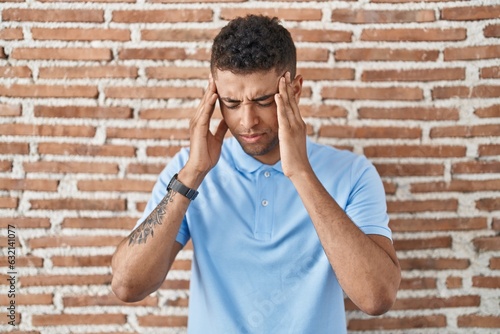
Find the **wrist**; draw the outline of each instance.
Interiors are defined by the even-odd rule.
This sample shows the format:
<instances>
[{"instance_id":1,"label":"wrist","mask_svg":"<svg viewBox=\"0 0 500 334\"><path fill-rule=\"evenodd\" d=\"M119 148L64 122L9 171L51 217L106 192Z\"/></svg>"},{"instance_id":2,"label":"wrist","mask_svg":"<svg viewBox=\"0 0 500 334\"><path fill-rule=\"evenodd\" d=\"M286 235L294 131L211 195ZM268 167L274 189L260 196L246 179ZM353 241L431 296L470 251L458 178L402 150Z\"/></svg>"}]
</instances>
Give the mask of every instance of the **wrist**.
<instances>
[{"instance_id":1,"label":"wrist","mask_svg":"<svg viewBox=\"0 0 500 334\"><path fill-rule=\"evenodd\" d=\"M181 182L186 186L193 189L198 189L205 177L208 172L204 173L205 172L200 172L190 168L187 165L181 169L178 173L177 179Z\"/></svg>"}]
</instances>

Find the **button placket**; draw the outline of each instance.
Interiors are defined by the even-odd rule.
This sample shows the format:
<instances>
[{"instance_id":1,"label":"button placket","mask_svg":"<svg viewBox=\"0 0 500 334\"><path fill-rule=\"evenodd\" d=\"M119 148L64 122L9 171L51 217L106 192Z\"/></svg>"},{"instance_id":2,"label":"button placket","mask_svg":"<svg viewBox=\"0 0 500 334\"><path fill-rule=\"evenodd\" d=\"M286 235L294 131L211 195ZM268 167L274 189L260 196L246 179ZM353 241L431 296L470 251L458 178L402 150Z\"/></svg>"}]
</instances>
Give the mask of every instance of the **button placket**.
<instances>
[{"instance_id":1,"label":"button placket","mask_svg":"<svg viewBox=\"0 0 500 334\"><path fill-rule=\"evenodd\" d=\"M256 217L254 235L256 239L264 240L268 240L271 238L273 226L273 205L272 200L274 197L274 183L271 177L272 173L268 170L258 172L257 176L258 198L259 203L256 207Z\"/></svg>"}]
</instances>

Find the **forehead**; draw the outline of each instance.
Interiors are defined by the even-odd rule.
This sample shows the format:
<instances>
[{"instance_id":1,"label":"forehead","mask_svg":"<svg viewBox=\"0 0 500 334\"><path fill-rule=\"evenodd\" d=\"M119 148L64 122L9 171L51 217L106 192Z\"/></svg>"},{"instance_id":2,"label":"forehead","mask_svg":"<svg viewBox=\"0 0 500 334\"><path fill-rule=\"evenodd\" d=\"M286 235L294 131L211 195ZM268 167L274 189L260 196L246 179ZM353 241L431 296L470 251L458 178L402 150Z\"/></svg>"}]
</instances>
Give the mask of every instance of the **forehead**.
<instances>
[{"instance_id":1,"label":"forehead","mask_svg":"<svg viewBox=\"0 0 500 334\"><path fill-rule=\"evenodd\" d=\"M252 99L264 95L277 93L278 85L280 76L274 70L262 72L258 72L247 74L236 74L229 71L224 71L216 70L215 83L220 97L228 97L241 100L245 99Z\"/></svg>"}]
</instances>

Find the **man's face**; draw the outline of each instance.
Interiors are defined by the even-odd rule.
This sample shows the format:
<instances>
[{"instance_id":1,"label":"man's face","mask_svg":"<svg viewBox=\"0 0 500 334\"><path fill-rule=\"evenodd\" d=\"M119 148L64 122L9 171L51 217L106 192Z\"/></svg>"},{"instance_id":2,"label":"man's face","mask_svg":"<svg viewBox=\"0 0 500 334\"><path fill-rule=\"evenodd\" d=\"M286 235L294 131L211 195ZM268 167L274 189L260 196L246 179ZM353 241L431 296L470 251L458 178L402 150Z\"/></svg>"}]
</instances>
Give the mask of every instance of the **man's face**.
<instances>
[{"instance_id":1,"label":"man's face","mask_svg":"<svg viewBox=\"0 0 500 334\"><path fill-rule=\"evenodd\" d=\"M278 92L278 85L281 75L274 70L243 75L230 72L217 70L215 80L222 114L232 134L240 144L245 152L265 164L274 164L280 159L278 132L277 107L273 96Z\"/></svg>"}]
</instances>

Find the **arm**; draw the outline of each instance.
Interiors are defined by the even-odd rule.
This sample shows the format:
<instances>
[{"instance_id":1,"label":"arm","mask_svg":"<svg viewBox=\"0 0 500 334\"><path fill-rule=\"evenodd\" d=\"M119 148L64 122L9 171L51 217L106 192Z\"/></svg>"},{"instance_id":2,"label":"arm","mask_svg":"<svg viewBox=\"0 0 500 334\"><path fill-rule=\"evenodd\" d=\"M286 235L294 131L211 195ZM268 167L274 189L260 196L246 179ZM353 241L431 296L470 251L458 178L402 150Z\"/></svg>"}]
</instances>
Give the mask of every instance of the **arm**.
<instances>
[{"instance_id":1,"label":"arm","mask_svg":"<svg viewBox=\"0 0 500 334\"><path fill-rule=\"evenodd\" d=\"M391 241L383 236L373 235L365 235L352 221L326 190L316 176L307 158L306 139L306 126L300 114L297 104L301 83L296 79L292 83L288 73L286 77L280 80L279 93L275 97L278 108L280 151L283 170L286 175L294 185L303 203L311 218L325 252L342 288L353 302L362 310L368 314L375 315L384 313L391 307L395 300L400 281L400 267Z\"/></svg>"},{"instance_id":2,"label":"arm","mask_svg":"<svg viewBox=\"0 0 500 334\"><path fill-rule=\"evenodd\" d=\"M112 268L113 274L111 286L113 291L119 299L129 302L141 300L161 286L178 252L182 249L182 245L175 240L190 202L187 198L170 190L147 218L126 238L118 245L112 259ZM190 124L190 151L187 163L178 173L178 180L190 188L197 189L206 175L216 164L220 156L222 142L227 129L225 122L221 121L215 135L209 131L209 125L217 97L215 85L211 79L208 87L197 111Z\"/></svg>"}]
</instances>

